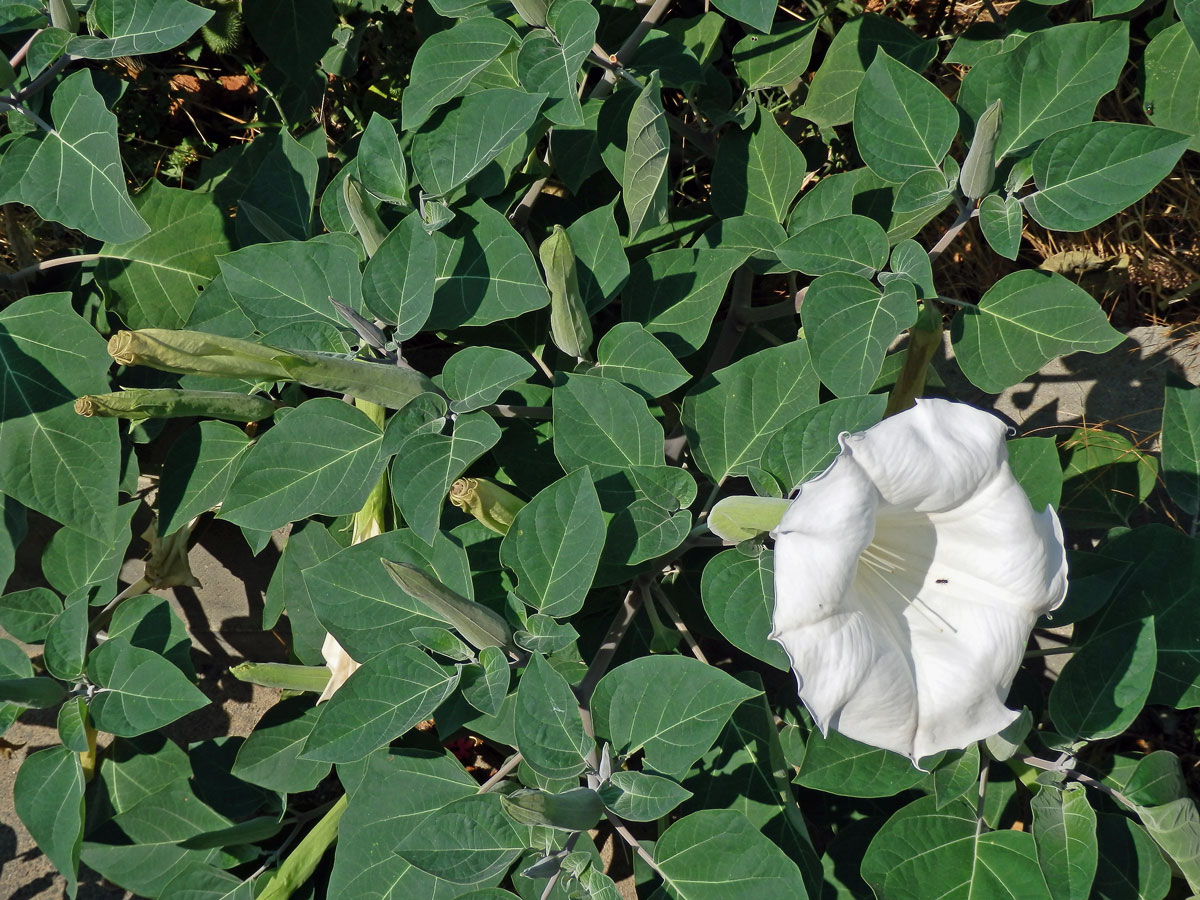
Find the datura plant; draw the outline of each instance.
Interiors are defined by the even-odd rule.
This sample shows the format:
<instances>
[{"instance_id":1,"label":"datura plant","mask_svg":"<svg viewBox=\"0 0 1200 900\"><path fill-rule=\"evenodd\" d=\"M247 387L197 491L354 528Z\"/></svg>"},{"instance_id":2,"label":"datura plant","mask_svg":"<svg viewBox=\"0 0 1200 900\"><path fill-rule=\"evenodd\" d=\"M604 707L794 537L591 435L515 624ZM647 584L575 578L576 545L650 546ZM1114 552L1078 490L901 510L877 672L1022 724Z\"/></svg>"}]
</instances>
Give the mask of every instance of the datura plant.
<instances>
[{"instance_id":1,"label":"datura plant","mask_svg":"<svg viewBox=\"0 0 1200 900\"><path fill-rule=\"evenodd\" d=\"M993 400L1062 355L1112 352L1123 339L1091 292L1098 281L1066 278L1040 251L1072 240L1146 247L1196 230L1186 192L1200 159L1200 0L952 5L604 0L241 0L35 0L0 5L0 250L0 732L7 731L17 853L73 898L85 873L151 900L330 898L466 900L968 900L1160 900L1200 893L1200 819L1194 799L1200 676L1200 391L1168 377L1153 435L1104 428L1095 408L1060 433L1003 418ZM1159 310L1172 317L1192 303L1185 287ZM231 571L196 566L199 543ZM268 711L246 722L246 696Z\"/></svg>"}]
</instances>

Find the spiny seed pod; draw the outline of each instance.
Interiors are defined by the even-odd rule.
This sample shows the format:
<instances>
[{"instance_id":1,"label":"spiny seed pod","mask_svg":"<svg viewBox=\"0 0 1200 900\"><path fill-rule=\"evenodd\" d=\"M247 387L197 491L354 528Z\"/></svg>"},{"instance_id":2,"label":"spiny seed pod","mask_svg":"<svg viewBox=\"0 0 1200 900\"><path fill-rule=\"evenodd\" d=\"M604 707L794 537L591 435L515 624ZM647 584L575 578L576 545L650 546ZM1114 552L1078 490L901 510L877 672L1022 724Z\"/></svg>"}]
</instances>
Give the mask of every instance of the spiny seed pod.
<instances>
[{"instance_id":1,"label":"spiny seed pod","mask_svg":"<svg viewBox=\"0 0 1200 900\"><path fill-rule=\"evenodd\" d=\"M525 506L525 502L502 487L485 479L467 478L460 478L452 484L448 498L452 504L462 509L490 529L502 535L507 533L518 511Z\"/></svg>"},{"instance_id":2,"label":"spiny seed pod","mask_svg":"<svg viewBox=\"0 0 1200 900\"><path fill-rule=\"evenodd\" d=\"M198 416L231 421L252 422L270 418L275 413L275 404L266 398L232 392L171 389L128 389L111 393L82 396L75 401L74 408L77 414L87 417L117 417L136 420Z\"/></svg>"},{"instance_id":3,"label":"spiny seed pod","mask_svg":"<svg viewBox=\"0 0 1200 900\"><path fill-rule=\"evenodd\" d=\"M604 806L598 794L593 790L581 787L555 794L539 790L520 790L502 796L502 804L509 816L519 823L527 825L540 825L567 831L585 831L595 826L604 812Z\"/></svg>"},{"instance_id":4,"label":"spiny seed pod","mask_svg":"<svg viewBox=\"0 0 1200 900\"><path fill-rule=\"evenodd\" d=\"M991 189L995 174L995 147L1002 119L1002 101L998 98L978 119L972 144L962 167L959 183L963 194L971 201L977 200L987 194Z\"/></svg>"},{"instance_id":5,"label":"spiny seed pod","mask_svg":"<svg viewBox=\"0 0 1200 900\"><path fill-rule=\"evenodd\" d=\"M201 37L213 53L220 55L233 52L241 42L243 31L243 20L239 0L217 0L209 6L215 13L200 30Z\"/></svg>"},{"instance_id":6,"label":"spiny seed pod","mask_svg":"<svg viewBox=\"0 0 1200 900\"><path fill-rule=\"evenodd\" d=\"M539 246L539 257L543 267L551 299L551 337L555 345L570 356L585 358L589 356L593 335L591 323L578 286L575 254L568 234L561 226L555 225L552 234Z\"/></svg>"}]
</instances>

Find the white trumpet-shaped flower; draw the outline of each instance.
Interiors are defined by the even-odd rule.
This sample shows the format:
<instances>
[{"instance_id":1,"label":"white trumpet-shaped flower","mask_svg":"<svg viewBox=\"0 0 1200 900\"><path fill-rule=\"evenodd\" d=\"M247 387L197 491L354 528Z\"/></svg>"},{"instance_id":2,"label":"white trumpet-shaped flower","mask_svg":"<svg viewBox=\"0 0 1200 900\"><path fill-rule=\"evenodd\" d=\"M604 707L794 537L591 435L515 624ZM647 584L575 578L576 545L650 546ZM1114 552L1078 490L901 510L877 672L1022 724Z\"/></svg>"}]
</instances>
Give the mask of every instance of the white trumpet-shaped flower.
<instances>
[{"instance_id":1,"label":"white trumpet-shaped flower","mask_svg":"<svg viewBox=\"0 0 1200 900\"><path fill-rule=\"evenodd\" d=\"M1036 513L1008 466L1004 424L992 415L955 402L918 399L917 405L863 432L840 436L841 453L825 472L802 485L775 531L775 600L773 637L783 645L796 672L801 698L824 733L831 727L848 737L918 759L945 750L963 747L1001 731L1019 716L1004 703L1036 618L1056 608L1066 596L1067 566L1060 525L1052 507Z\"/></svg>"}]
</instances>

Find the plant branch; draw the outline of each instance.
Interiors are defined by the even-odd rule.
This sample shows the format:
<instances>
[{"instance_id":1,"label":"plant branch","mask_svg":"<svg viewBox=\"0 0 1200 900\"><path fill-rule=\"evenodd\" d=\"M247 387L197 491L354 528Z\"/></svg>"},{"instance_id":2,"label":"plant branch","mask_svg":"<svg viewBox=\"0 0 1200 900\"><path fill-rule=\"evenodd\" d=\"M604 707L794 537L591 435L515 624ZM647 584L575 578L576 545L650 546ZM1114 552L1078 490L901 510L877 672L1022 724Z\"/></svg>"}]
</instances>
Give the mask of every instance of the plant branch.
<instances>
[{"instance_id":1,"label":"plant branch","mask_svg":"<svg viewBox=\"0 0 1200 900\"><path fill-rule=\"evenodd\" d=\"M35 39L45 30L40 28L34 31L34 32L9 60L9 66L15 70L25 58Z\"/></svg>"},{"instance_id":2,"label":"plant branch","mask_svg":"<svg viewBox=\"0 0 1200 900\"><path fill-rule=\"evenodd\" d=\"M667 613L674 625L688 645L694 657L703 663L708 664L708 660L676 608L658 582L652 582L650 588L657 601Z\"/></svg>"},{"instance_id":3,"label":"plant branch","mask_svg":"<svg viewBox=\"0 0 1200 900\"><path fill-rule=\"evenodd\" d=\"M933 248L928 251L928 256L931 263L935 262L954 240L971 219L978 214L977 208L972 204L964 204L957 218L946 230L936 243Z\"/></svg>"},{"instance_id":4,"label":"plant branch","mask_svg":"<svg viewBox=\"0 0 1200 900\"><path fill-rule=\"evenodd\" d=\"M18 100L6 97L0 97L0 106L5 106L18 112L30 120L39 128L49 134L55 134L55 130L52 126L31 110L26 107Z\"/></svg>"},{"instance_id":5,"label":"plant branch","mask_svg":"<svg viewBox=\"0 0 1200 900\"><path fill-rule=\"evenodd\" d=\"M606 812L606 816L615 831L659 877L666 881L666 877L653 858L645 849L631 832L625 822L617 816L610 812Z\"/></svg>"},{"instance_id":6,"label":"plant branch","mask_svg":"<svg viewBox=\"0 0 1200 900\"><path fill-rule=\"evenodd\" d=\"M40 261L9 274L0 277L0 284L14 284L47 270L69 264L79 264L96 261L103 257L98 253L86 253L54 258ZM0 103L7 103L4 99L0 97Z\"/></svg>"},{"instance_id":7,"label":"plant branch","mask_svg":"<svg viewBox=\"0 0 1200 900\"><path fill-rule=\"evenodd\" d=\"M643 18L634 29L615 55L608 58L613 67L607 70L604 77L592 90L590 97L605 97L612 91L618 77L616 68L624 68L646 35L662 19L673 0L655 0Z\"/></svg>"},{"instance_id":8,"label":"plant branch","mask_svg":"<svg viewBox=\"0 0 1200 900\"><path fill-rule=\"evenodd\" d=\"M1034 768L1061 774L1088 787L1101 791L1132 810L1137 810L1136 805L1118 791L1087 775L1067 767L1061 762L1052 762L1032 756L1020 758L1023 763Z\"/></svg>"},{"instance_id":9,"label":"plant branch","mask_svg":"<svg viewBox=\"0 0 1200 900\"><path fill-rule=\"evenodd\" d=\"M496 772L483 783L476 793L482 794L490 791L497 786L519 765L523 758L521 753L517 752L510 757L498 768Z\"/></svg>"},{"instance_id":10,"label":"plant branch","mask_svg":"<svg viewBox=\"0 0 1200 900\"><path fill-rule=\"evenodd\" d=\"M504 404L493 404L483 408L483 411L500 418L526 418L542 420L548 420L552 418L552 408L547 406L527 406Z\"/></svg>"},{"instance_id":11,"label":"plant branch","mask_svg":"<svg viewBox=\"0 0 1200 900\"><path fill-rule=\"evenodd\" d=\"M74 57L65 54L60 57L28 85L14 94L11 99L21 101L36 93L58 75Z\"/></svg>"},{"instance_id":12,"label":"plant branch","mask_svg":"<svg viewBox=\"0 0 1200 900\"><path fill-rule=\"evenodd\" d=\"M587 707L596 685L606 672L629 627L642 603L645 575L635 580L628 589L620 607L601 643L596 655L587 670L577 689L583 707ZM586 724L590 727L590 715Z\"/></svg>"}]
</instances>

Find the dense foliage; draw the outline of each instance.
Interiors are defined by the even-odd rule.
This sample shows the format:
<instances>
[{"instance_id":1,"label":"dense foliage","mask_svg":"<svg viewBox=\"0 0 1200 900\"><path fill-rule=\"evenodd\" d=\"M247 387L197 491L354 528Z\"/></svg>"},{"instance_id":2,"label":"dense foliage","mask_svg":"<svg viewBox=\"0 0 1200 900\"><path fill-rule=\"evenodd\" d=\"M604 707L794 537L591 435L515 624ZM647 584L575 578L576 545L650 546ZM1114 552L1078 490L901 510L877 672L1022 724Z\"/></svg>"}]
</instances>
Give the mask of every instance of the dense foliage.
<instances>
[{"instance_id":1,"label":"dense foliage","mask_svg":"<svg viewBox=\"0 0 1200 900\"><path fill-rule=\"evenodd\" d=\"M1148 703L1162 714L1200 707L1200 545L1200 392L1172 379L1164 403L1161 472L1176 515L1170 524L1145 511L1158 463L1112 433L1085 443L1024 436L1009 442L1013 470L1038 508L1054 504L1071 530L1071 593L1048 626L1074 625L1069 660L1051 689L1036 651L1008 700L1023 715L1000 736L920 762L813 728L772 628L772 540L755 526L735 545L712 535L706 517L722 496L784 497L834 459L839 432L862 430L944 386L928 368L948 326L956 367L982 392L1002 392L1062 353L1110 350L1122 339L1091 295L1066 277L1023 265L1022 227L1074 232L1100 225L1152 191L1200 140L1200 1L983 4L984 20L820 3L544 0L152 0L11 0L0 5L0 201L57 224L66 256L33 260L4 283L42 290L0 308L0 577L9 577L33 514L61 524L42 554L45 584L0 596L0 627L36 652L0 638L0 729L28 708L55 710L62 744L28 754L14 786L18 815L75 894L79 862L146 898L615 898L622 865L642 897L709 900L824 898L1160 898L1200 891L1200 818L1178 756L1160 742L1128 739ZM185 627L160 591L192 582L185 551L197 520L212 515L238 526L256 554L278 529L291 529L267 591L263 629L287 627L289 663L247 660L233 674L285 692L251 736L206 757L156 734L202 706ZM972 254L1018 261L1012 272L963 296L938 288L967 233ZM143 579L120 588L132 515L146 501L155 514ZM1136 74L1149 122L1096 119L1101 99ZM616 868L604 867L593 838L616 835ZM190 108L207 123L180 137Z\"/></svg>"}]
</instances>

